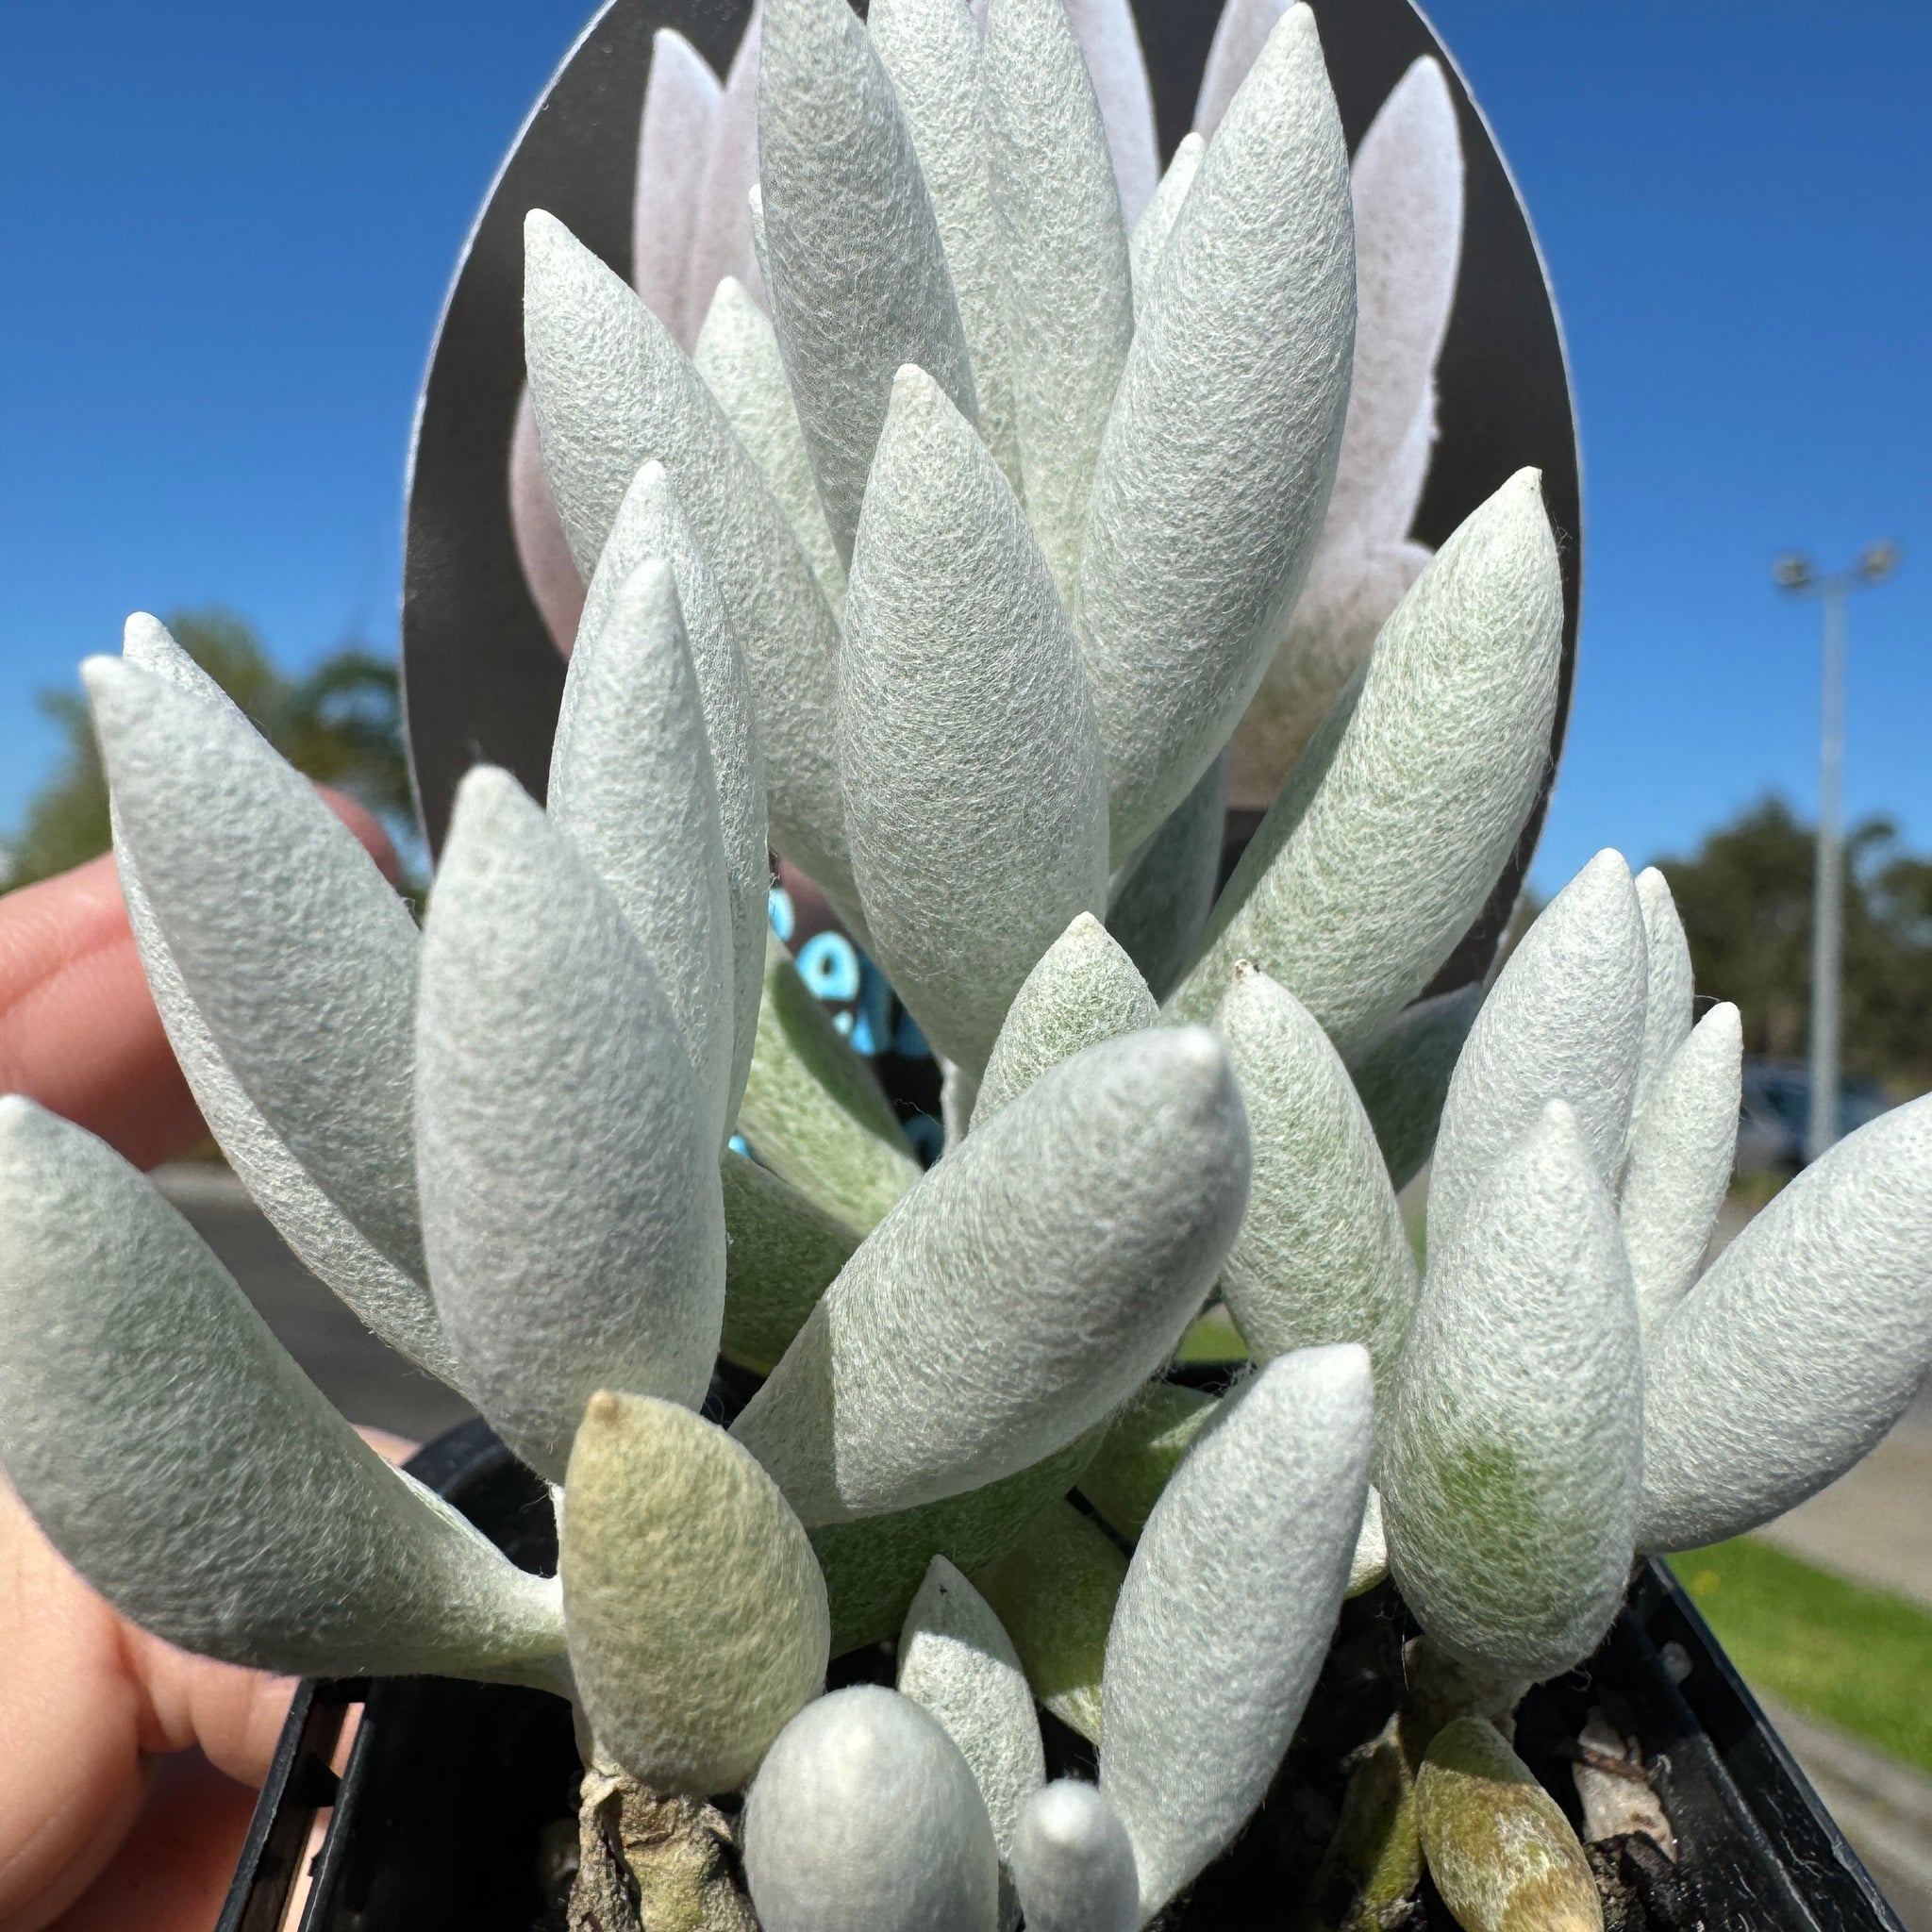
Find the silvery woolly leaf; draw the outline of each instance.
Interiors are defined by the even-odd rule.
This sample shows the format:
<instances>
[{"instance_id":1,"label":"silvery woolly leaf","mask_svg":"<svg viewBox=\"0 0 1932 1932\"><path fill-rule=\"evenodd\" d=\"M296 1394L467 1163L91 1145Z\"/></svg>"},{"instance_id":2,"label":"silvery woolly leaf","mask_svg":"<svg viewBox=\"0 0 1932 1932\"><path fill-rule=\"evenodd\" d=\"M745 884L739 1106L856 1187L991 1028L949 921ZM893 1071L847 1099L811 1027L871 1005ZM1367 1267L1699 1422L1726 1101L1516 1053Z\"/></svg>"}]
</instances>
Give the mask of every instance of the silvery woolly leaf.
<instances>
[{"instance_id":1,"label":"silvery woolly leaf","mask_svg":"<svg viewBox=\"0 0 1932 1932\"><path fill-rule=\"evenodd\" d=\"M1004 261L1008 343L1025 509L1064 603L1073 609L1089 495L1101 443L1135 326L1126 232L1100 108L1062 0L990 0L982 62L982 99L992 202Z\"/></svg>"},{"instance_id":2,"label":"silvery woolly leaf","mask_svg":"<svg viewBox=\"0 0 1932 1932\"><path fill-rule=\"evenodd\" d=\"M1091 913L1080 913L1037 962L1014 996L990 1056L971 1118L983 1124L1030 1087L1045 1071L1089 1046L1158 1023L1155 1000L1128 957Z\"/></svg>"},{"instance_id":3,"label":"silvery woolly leaf","mask_svg":"<svg viewBox=\"0 0 1932 1932\"><path fill-rule=\"evenodd\" d=\"M1631 1127L1634 1134L1661 1078L1692 1030L1693 975L1687 939L1665 876L1657 867L1646 867L1634 881L1644 924L1647 976L1645 1023L1633 1099Z\"/></svg>"},{"instance_id":4,"label":"silvery woolly leaf","mask_svg":"<svg viewBox=\"0 0 1932 1932\"><path fill-rule=\"evenodd\" d=\"M1207 143L1201 135L1192 131L1181 140L1154 194L1133 228L1130 240L1130 269L1135 315L1138 323L1178 214L1198 171Z\"/></svg>"},{"instance_id":5,"label":"silvery woolly leaf","mask_svg":"<svg viewBox=\"0 0 1932 1932\"><path fill-rule=\"evenodd\" d=\"M704 1398L717 1347L724 1289L724 1235L715 1139L669 1003L612 894L507 773L479 766L460 785L425 924L417 1051L417 1171L436 1306L477 1405L508 1444L548 1481L559 1482L588 1398L609 1384L694 1406Z\"/></svg>"},{"instance_id":6,"label":"silvery woolly leaf","mask_svg":"<svg viewBox=\"0 0 1932 1932\"><path fill-rule=\"evenodd\" d=\"M730 996L725 1122L734 1120L747 1075L759 1007L769 906L770 864L763 759L745 662L715 581L660 463L646 462L628 487L589 589L582 627L586 641L600 633L641 565L660 559L670 567L679 619L695 675L725 868ZM633 767L611 770L610 802L637 814L626 823L605 824L605 841L592 865L614 890L626 873L632 876L618 897L650 952L653 946L638 902L659 889L638 870L658 858L645 844L644 774L664 767L671 719L651 714L636 669L625 669L639 641L636 637L599 681L614 719L617 707L642 736ZM554 745L549 802L553 817L572 787L559 766L578 674L573 669ZM685 812L701 809L694 774L686 780ZM694 827L698 847L708 847L711 832L701 824ZM675 795L663 796L660 783L658 809L680 808ZM705 990L692 988L690 1005L701 1005Z\"/></svg>"},{"instance_id":7,"label":"silvery woolly leaf","mask_svg":"<svg viewBox=\"0 0 1932 1932\"><path fill-rule=\"evenodd\" d=\"M1392 1576L1430 1639L1450 1656L1529 1681L1564 1671L1592 1651L1619 1608L1630 1565L1643 1469L1643 1388L1634 1290L1597 1155L1566 1103L1551 1100L1508 1152L1490 1165L1446 1237L1431 1236L1430 1261L1407 1346L1382 1411L1379 1470Z\"/></svg>"},{"instance_id":8,"label":"silvery woolly leaf","mask_svg":"<svg viewBox=\"0 0 1932 1932\"><path fill-rule=\"evenodd\" d=\"M838 627L785 511L710 392L666 330L626 286L552 217L535 209L526 218L525 351L546 466L579 569L593 571L637 472L648 459L659 460L714 579L746 662L765 768L772 842L856 917L835 765Z\"/></svg>"},{"instance_id":9,"label":"silvery woolly leaf","mask_svg":"<svg viewBox=\"0 0 1932 1932\"><path fill-rule=\"evenodd\" d=\"M1796 1506L1841 1474L1878 1443L1920 1388L1932 1362L1932 1099L1921 1098L1876 1119L1834 1147L1791 1182L1721 1255L1648 1342L1645 1368L1642 1548L1667 1551L1700 1546L1742 1533Z\"/></svg>"},{"instance_id":10,"label":"silvery woolly leaf","mask_svg":"<svg viewBox=\"0 0 1932 1932\"><path fill-rule=\"evenodd\" d=\"M912 137L867 30L842 0L771 0L766 11L759 102L760 175L773 317L835 545L849 561L866 482L897 369L909 362L925 370L969 420L977 422L973 373L945 255Z\"/></svg>"},{"instance_id":11,"label":"silvery woolly leaf","mask_svg":"<svg viewBox=\"0 0 1932 1932\"><path fill-rule=\"evenodd\" d=\"M872 954L936 1048L974 1075L981 1070L1019 984L1076 913L1103 908L1107 883L1106 782L1095 721L1076 642L1020 505L979 438L924 371L908 366L898 373L858 526L839 674L840 761L854 874L864 904Z\"/></svg>"},{"instance_id":12,"label":"silvery woolly leaf","mask_svg":"<svg viewBox=\"0 0 1932 1932\"><path fill-rule=\"evenodd\" d=\"M1405 1009L1350 1062L1349 1074L1380 1145L1392 1186L1400 1192L1430 1158L1455 1066L1487 992L1480 981L1415 1003Z\"/></svg>"},{"instance_id":13,"label":"silvery woolly leaf","mask_svg":"<svg viewBox=\"0 0 1932 1932\"><path fill-rule=\"evenodd\" d=\"M834 1657L891 1637L899 1629L933 1555L942 1555L964 1572L975 1574L1012 1548L1032 1523L1077 1481L1094 1451L1098 1431L1091 1431L1040 1462L1002 1480L934 1503L841 1524L822 1524L808 1534L826 1579L831 1605Z\"/></svg>"},{"instance_id":14,"label":"silvery woolly leaf","mask_svg":"<svg viewBox=\"0 0 1932 1932\"><path fill-rule=\"evenodd\" d=\"M716 1145L728 1132L733 1068L733 936L728 876L702 698L670 564L660 556L635 565L573 656L555 736L547 793L549 819L607 887L641 948L676 1020Z\"/></svg>"},{"instance_id":15,"label":"silvery woolly leaf","mask_svg":"<svg viewBox=\"0 0 1932 1932\"><path fill-rule=\"evenodd\" d=\"M525 586L558 650L567 656L573 648L582 611L586 586L573 557L544 466L534 408L526 388L520 397L511 440L508 477L508 503L513 538Z\"/></svg>"},{"instance_id":16,"label":"silvery woolly leaf","mask_svg":"<svg viewBox=\"0 0 1932 1932\"><path fill-rule=\"evenodd\" d=\"M1297 6L1276 29L1206 156L1175 225L1127 357L1095 470L1079 575L1079 610L1112 785L1112 853L1123 860L1187 794L1220 750L1249 702L1307 569L1333 478L1347 395L1354 319L1354 278L1346 151L1310 11Z\"/></svg>"},{"instance_id":17,"label":"silvery woolly leaf","mask_svg":"<svg viewBox=\"0 0 1932 1932\"><path fill-rule=\"evenodd\" d=\"M648 1789L660 1793L703 1795L739 1787L749 1779L780 1730L824 1686L829 1630L824 1585L802 1528L761 1468L721 1429L673 1403L601 1391L591 1398L570 1454L558 1572L577 1690L596 1745Z\"/></svg>"},{"instance_id":18,"label":"silvery woolly leaf","mask_svg":"<svg viewBox=\"0 0 1932 1932\"><path fill-rule=\"evenodd\" d=\"M410 1100L418 939L408 909L335 814L156 626L133 628L136 659L91 658L83 668L113 799L115 834L133 923L158 1002L212 1125L233 1142L237 1165L297 1251L386 1340L446 1380L453 1372L424 1282L422 1236L413 1188Z\"/></svg>"},{"instance_id":19,"label":"silvery woolly leaf","mask_svg":"<svg viewBox=\"0 0 1932 1932\"><path fill-rule=\"evenodd\" d=\"M830 608L836 612L843 604L846 573L830 536L772 323L738 280L728 276L719 283L692 353L694 365L783 508Z\"/></svg>"},{"instance_id":20,"label":"silvery woolly leaf","mask_svg":"<svg viewBox=\"0 0 1932 1932\"><path fill-rule=\"evenodd\" d=\"M878 0L867 10L868 30L901 106L924 178L956 295L973 371L980 433L1016 491L1022 484L1007 330L1004 246L995 221L981 99L981 29L963 0Z\"/></svg>"},{"instance_id":21,"label":"silvery woolly leaf","mask_svg":"<svg viewBox=\"0 0 1932 1932\"><path fill-rule=\"evenodd\" d=\"M1353 1341L1368 1349L1378 1385L1388 1386L1407 1335L1418 1288L1415 1258L1374 1131L1337 1053L1306 1008L1257 968L1238 965L1217 1023L1236 1065L1250 1115L1256 1159L1248 1211L1222 1274L1222 1296L1257 1362L1321 1343Z\"/></svg>"},{"instance_id":22,"label":"silvery woolly leaf","mask_svg":"<svg viewBox=\"0 0 1932 1932\"><path fill-rule=\"evenodd\" d=\"M764 1167L728 1149L720 1164L727 1247L724 1309L720 1349L727 1359L763 1374L771 1371L858 1242L857 1234Z\"/></svg>"},{"instance_id":23,"label":"silvery woolly leaf","mask_svg":"<svg viewBox=\"0 0 1932 1932\"><path fill-rule=\"evenodd\" d=\"M1101 1789L1118 1809L1135 1849L1143 1919L1158 1911L1232 1841L1260 1802L1288 1747L1329 1645L1348 1578L1366 1493L1372 1434L1372 1383L1366 1353L1352 1344L1301 1351L1274 1362L1222 1409L1168 1485L1142 1532L1120 1596L1108 1643L1102 1696Z\"/></svg>"},{"instance_id":24,"label":"silvery woolly leaf","mask_svg":"<svg viewBox=\"0 0 1932 1932\"><path fill-rule=\"evenodd\" d=\"M1165 1380L1150 1383L1111 1420L1079 1485L1081 1493L1116 1535L1130 1542L1138 1539L1162 1491L1202 1430L1211 1422L1221 1407L1218 1398Z\"/></svg>"},{"instance_id":25,"label":"silvery woolly leaf","mask_svg":"<svg viewBox=\"0 0 1932 1932\"><path fill-rule=\"evenodd\" d=\"M1130 0L1066 0L1066 10L1097 101L1124 215L1129 227L1137 221L1156 190L1160 165L1150 84Z\"/></svg>"},{"instance_id":26,"label":"silvery woolly leaf","mask_svg":"<svg viewBox=\"0 0 1932 1932\"><path fill-rule=\"evenodd\" d=\"M1467 1204L1491 1167L1539 1117L1547 1102L1561 1099L1573 1108L1601 1181L1613 1190L1623 1162L1644 1025L1647 986L1643 922L1627 867L1619 854L1601 852L1546 907L1519 942L1472 1026L1444 1102L1429 1184L1428 1232L1431 1246L1451 1239Z\"/></svg>"},{"instance_id":27,"label":"silvery woolly leaf","mask_svg":"<svg viewBox=\"0 0 1932 1932\"><path fill-rule=\"evenodd\" d=\"M1620 1201L1620 1219L1647 1344L1689 1291L1697 1274L1731 1179L1741 1097L1742 1032L1738 1008L1727 1003L1712 1008L1663 1068L1633 1126Z\"/></svg>"},{"instance_id":28,"label":"silvery woolly leaf","mask_svg":"<svg viewBox=\"0 0 1932 1932\"><path fill-rule=\"evenodd\" d=\"M756 0L729 67L713 123L699 192L698 208L692 234L687 287L691 325L696 328L723 277L732 276L751 286L758 279L746 196L758 177L758 107L764 0Z\"/></svg>"},{"instance_id":29,"label":"silvery woolly leaf","mask_svg":"<svg viewBox=\"0 0 1932 1932\"><path fill-rule=\"evenodd\" d=\"M1541 502L1538 473L1521 471L1457 529L1386 625L1359 677L1318 732L1218 900L1201 958L1170 1005L1184 1018L1211 1013L1238 959L1250 958L1313 1011L1345 1057L1361 1047L1428 984L1487 900L1533 807L1548 758L1560 661L1562 602L1556 546Z\"/></svg>"},{"instance_id":30,"label":"silvery woolly leaf","mask_svg":"<svg viewBox=\"0 0 1932 1932\"><path fill-rule=\"evenodd\" d=\"M992 1831L970 1765L938 1722L910 1699L874 1685L858 1685L818 1699L792 1720L768 1755L747 1801L743 1831L744 1862L752 1900L766 1932L995 1932L998 1864Z\"/></svg>"},{"instance_id":31,"label":"silvery woolly leaf","mask_svg":"<svg viewBox=\"0 0 1932 1932\"><path fill-rule=\"evenodd\" d=\"M733 1428L772 1473L808 1526L912 1506L981 1486L1036 1462L1100 1421L1170 1354L1223 1262L1247 1200L1248 1125L1226 1052L1203 1029L1155 1029L1091 1047L1058 1067L935 1166L864 1242Z\"/></svg>"},{"instance_id":32,"label":"silvery woolly leaf","mask_svg":"<svg viewBox=\"0 0 1932 1932\"><path fill-rule=\"evenodd\" d=\"M1245 80L1283 14L1289 9L1290 0L1227 0L1219 14L1196 103L1193 129L1206 140L1211 140L1241 83Z\"/></svg>"},{"instance_id":33,"label":"silvery woolly leaf","mask_svg":"<svg viewBox=\"0 0 1932 1932\"><path fill-rule=\"evenodd\" d=\"M860 1236L870 1230L919 1178L922 1169L872 1069L838 1030L829 1012L806 986L783 943L768 932L762 1000L749 1074L738 1122L759 1160L809 1200Z\"/></svg>"},{"instance_id":34,"label":"silvery woolly leaf","mask_svg":"<svg viewBox=\"0 0 1932 1932\"><path fill-rule=\"evenodd\" d=\"M187 1223L106 1144L16 1095L0 1102L0 1465L54 1545L119 1611L170 1642L230 1662L277 1673L337 1676L427 1673L523 1683L567 1693L569 1675L556 1584L521 1573L443 1503L380 1459L312 1386Z\"/></svg>"},{"instance_id":35,"label":"silvery woolly leaf","mask_svg":"<svg viewBox=\"0 0 1932 1932\"><path fill-rule=\"evenodd\" d=\"M654 34L641 125L633 210L633 282L641 300L662 320L682 347L690 349L703 315L703 305L692 300L691 271L704 175L717 128L722 90L710 67L682 35L662 27Z\"/></svg>"},{"instance_id":36,"label":"silvery woolly leaf","mask_svg":"<svg viewBox=\"0 0 1932 1932\"><path fill-rule=\"evenodd\" d=\"M1108 1632L1128 1564L1113 1541L1091 1520L1062 1500L1042 1508L999 1559L974 1574L974 1579L1011 1638L1036 1697L1053 1715L1093 1743L1100 1739L1103 1671Z\"/></svg>"},{"instance_id":37,"label":"silvery woolly leaf","mask_svg":"<svg viewBox=\"0 0 1932 1932\"><path fill-rule=\"evenodd\" d=\"M896 1688L939 1719L974 1771L1004 1863L1026 1802L1045 1782L1044 1751L1032 1693L1011 1641L995 1614L959 1571L942 1556L935 1556L908 1615L897 1645ZM1010 1927L1017 1918L1010 1879L1001 1872L1001 1924Z\"/></svg>"},{"instance_id":38,"label":"silvery woolly leaf","mask_svg":"<svg viewBox=\"0 0 1932 1932\"><path fill-rule=\"evenodd\" d=\"M1132 1844L1116 1810L1097 1787L1067 1777L1045 1787L1034 1795L1023 1812L1010 1855L1011 1868L1028 1932L1131 1932L1139 1920L1139 1886Z\"/></svg>"},{"instance_id":39,"label":"silvery woolly leaf","mask_svg":"<svg viewBox=\"0 0 1932 1932\"><path fill-rule=\"evenodd\" d=\"M1229 758L1224 750L1161 826L1116 874L1109 888L1107 925L1139 969L1156 1001L1165 999L1192 961L1215 898L1225 819Z\"/></svg>"}]
</instances>

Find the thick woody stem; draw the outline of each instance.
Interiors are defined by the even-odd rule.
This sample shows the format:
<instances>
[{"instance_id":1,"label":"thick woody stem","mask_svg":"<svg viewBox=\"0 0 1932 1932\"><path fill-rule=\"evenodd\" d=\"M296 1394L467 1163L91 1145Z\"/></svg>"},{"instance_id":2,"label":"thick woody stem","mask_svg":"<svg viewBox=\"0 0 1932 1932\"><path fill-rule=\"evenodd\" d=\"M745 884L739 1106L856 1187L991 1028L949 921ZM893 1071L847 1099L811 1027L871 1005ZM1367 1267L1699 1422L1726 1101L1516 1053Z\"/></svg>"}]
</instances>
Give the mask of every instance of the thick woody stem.
<instances>
[{"instance_id":1,"label":"thick woody stem","mask_svg":"<svg viewBox=\"0 0 1932 1932\"><path fill-rule=\"evenodd\" d=\"M729 1819L701 1798L658 1796L601 1757L584 1774L580 1793L579 1828L580 1862L569 1907L569 1932L758 1932L758 1923L744 1889Z\"/></svg>"}]
</instances>

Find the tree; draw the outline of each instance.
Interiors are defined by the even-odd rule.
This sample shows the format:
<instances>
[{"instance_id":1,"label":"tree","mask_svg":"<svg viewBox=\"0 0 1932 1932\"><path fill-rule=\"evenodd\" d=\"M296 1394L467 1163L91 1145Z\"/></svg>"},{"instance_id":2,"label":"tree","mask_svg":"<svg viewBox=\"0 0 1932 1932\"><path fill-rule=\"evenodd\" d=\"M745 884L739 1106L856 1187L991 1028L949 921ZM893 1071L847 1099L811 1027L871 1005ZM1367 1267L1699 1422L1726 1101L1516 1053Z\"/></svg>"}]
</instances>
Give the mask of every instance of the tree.
<instances>
[{"instance_id":1,"label":"tree","mask_svg":"<svg viewBox=\"0 0 1932 1932\"><path fill-rule=\"evenodd\" d=\"M1659 860L1685 923L1699 992L1739 1005L1748 1055L1795 1060L1807 1051L1815 834L1781 799L1771 796L1707 836L1692 858ZM1932 860L1902 850L1896 824L1876 817L1854 826L1846 841L1841 1045L1845 1069L1881 1079L1897 1094L1932 1088Z\"/></svg>"},{"instance_id":2,"label":"tree","mask_svg":"<svg viewBox=\"0 0 1932 1932\"><path fill-rule=\"evenodd\" d=\"M306 775L352 794L382 818L407 859L417 845L403 735L399 678L392 663L357 647L337 651L304 677L291 679L275 665L251 625L228 610L213 608L172 615L167 622L175 640L249 717L272 745ZM29 803L21 833L6 847L3 887L21 887L69 869L109 849L110 840L107 788L86 701L78 691L62 689L40 692L36 703L59 727L67 741L55 772Z\"/></svg>"}]
</instances>

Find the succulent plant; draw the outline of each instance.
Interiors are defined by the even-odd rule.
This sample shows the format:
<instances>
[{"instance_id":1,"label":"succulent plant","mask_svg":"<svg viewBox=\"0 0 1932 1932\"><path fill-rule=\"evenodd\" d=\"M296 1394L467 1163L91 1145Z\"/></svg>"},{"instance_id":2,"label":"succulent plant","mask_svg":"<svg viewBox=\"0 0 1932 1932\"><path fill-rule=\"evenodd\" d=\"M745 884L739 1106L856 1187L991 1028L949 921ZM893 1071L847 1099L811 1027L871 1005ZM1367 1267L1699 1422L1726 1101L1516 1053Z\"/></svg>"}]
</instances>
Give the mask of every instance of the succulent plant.
<instances>
[{"instance_id":1,"label":"succulent plant","mask_svg":"<svg viewBox=\"0 0 1932 1932\"><path fill-rule=\"evenodd\" d=\"M226 1156L295 1251L381 1337L468 1396L557 1495L559 1576L526 1575L335 1416L175 1210L106 1146L17 1097L0 1103L0 1461L52 1541L118 1608L165 1638L239 1663L330 1675L435 1671L571 1696L587 1747L585 1796L676 1813L629 1874L641 1902L702 1892L705 1924L751 1924L705 1801L744 1790L742 1868L767 1932L851 1926L1118 1932L1159 1913L1239 1835L1306 1712L1344 1598L1391 1575L1424 1632L1400 1722L1357 1767L1332 1866L1359 1900L1387 1903L1428 1863L1471 1926L1594 1912L1580 1852L1495 1730L1524 1687L1588 1657L1615 1615L1634 1556L1736 1534L1814 1492L1876 1442L1932 1363L1932 1101L1882 1117L1807 1172L1707 1270L1700 1264L1732 1162L1740 1044L1733 1008L1693 1019L1688 952L1662 877L1602 854L1539 916L1489 991L1427 991L1493 890L1542 783L1557 698L1562 593L1534 473L1512 476L1418 573L1324 714L1209 917L1226 749L1268 676L1336 523L1358 298L1349 169L1310 12L1235 5L1208 75L1206 140L1129 192L1115 62L1092 73L1062 0L991 0L982 31L950 0L770 0L758 24L757 244L771 321L729 280L698 318L699 259L730 265L714 190L750 152L745 53L722 96L660 36L645 148L684 110L716 129L684 211L641 248L663 317L542 213L528 222L527 350L545 485L585 590L544 807L487 766L463 780L421 934L354 841L150 618L85 669L112 791L123 889L169 1034ZM811 999L765 919L767 840L827 891L949 1064L948 1145L924 1173L865 1064ZM1185 1329L1218 1291L1253 1366L1220 1398L1164 1379ZM1046 1781L1040 1707L1098 1743L1098 1782ZM896 1679L823 1693L829 1658L896 1638ZM1433 1146L1426 1269L1417 1269L1395 1197ZM761 1381L728 1427L702 1413L718 1357Z\"/></svg>"}]
</instances>

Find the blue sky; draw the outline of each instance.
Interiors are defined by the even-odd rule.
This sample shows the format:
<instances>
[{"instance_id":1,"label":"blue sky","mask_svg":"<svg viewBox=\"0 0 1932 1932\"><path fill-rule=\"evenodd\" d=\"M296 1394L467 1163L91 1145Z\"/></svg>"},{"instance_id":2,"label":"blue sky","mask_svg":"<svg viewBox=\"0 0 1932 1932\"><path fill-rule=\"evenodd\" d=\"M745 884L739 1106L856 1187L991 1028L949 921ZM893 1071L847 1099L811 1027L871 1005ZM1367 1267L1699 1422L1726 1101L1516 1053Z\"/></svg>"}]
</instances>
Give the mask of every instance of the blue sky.
<instances>
[{"instance_id":1,"label":"blue sky","mask_svg":"<svg viewBox=\"0 0 1932 1932\"><path fill-rule=\"evenodd\" d=\"M1924 200L1932 174L1932 16L1902 0L1846 0L1824 11L1780 0L1629 0L1615 8L1526 0L1441 0L1434 16L1490 112L1537 220L1569 331L1585 439L1589 575L1576 717L1536 879L1549 891L1605 842L1641 858L1682 849L1744 802L1779 786L1807 810L1815 792L1817 611L1774 597L1767 564L1790 544L1835 563L1884 534L1908 547L1901 576L1854 606L1849 793L1852 809L1893 814L1916 841L1932 843L1932 290ZM355 629L392 645L401 475L410 410L450 262L502 149L583 16L577 0L345 0L322 10L182 0L165 10L105 0L88 8L8 8L0 26L0 251L8 293L0 313L0 827L14 822L54 743L30 701L92 650L115 648L125 611L222 600L254 619L284 659L303 663Z\"/></svg>"}]
</instances>

